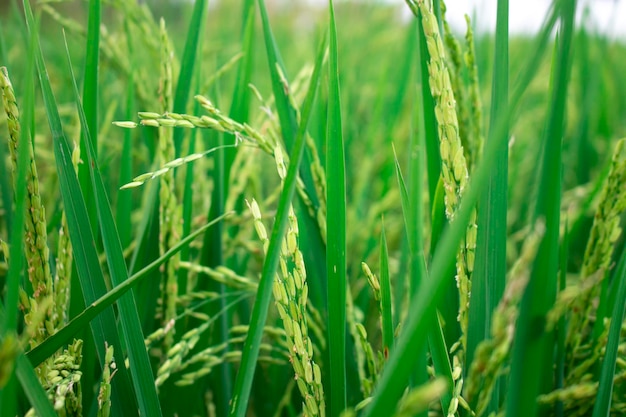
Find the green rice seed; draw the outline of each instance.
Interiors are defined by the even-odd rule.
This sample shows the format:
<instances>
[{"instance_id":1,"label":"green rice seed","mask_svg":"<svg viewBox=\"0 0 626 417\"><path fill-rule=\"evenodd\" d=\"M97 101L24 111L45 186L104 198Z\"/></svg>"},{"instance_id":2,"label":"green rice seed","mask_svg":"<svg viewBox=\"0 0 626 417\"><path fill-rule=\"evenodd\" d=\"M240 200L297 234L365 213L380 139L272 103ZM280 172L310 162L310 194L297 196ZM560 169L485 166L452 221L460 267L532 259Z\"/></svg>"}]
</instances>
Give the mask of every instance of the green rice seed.
<instances>
[{"instance_id":1,"label":"green rice seed","mask_svg":"<svg viewBox=\"0 0 626 417\"><path fill-rule=\"evenodd\" d=\"M273 292L277 309L282 320L289 344L290 358L300 393L305 400L305 407L310 416L324 416L325 412L323 389L314 374L316 365L313 361L313 344L308 335L308 324L306 310L308 294L308 287L306 281L306 272L301 254L298 248L298 238L297 219L291 207L289 213L289 225L286 236L282 243L283 248L281 252L279 274L275 277L273 285ZM258 203L254 199L248 205L252 214L254 226L266 252L269 243ZM276 156L277 170L281 171L281 156ZM282 154L282 149L276 148L275 156Z\"/></svg>"},{"instance_id":2,"label":"green rice seed","mask_svg":"<svg viewBox=\"0 0 626 417\"><path fill-rule=\"evenodd\" d=\"M28 145L29 155L29 168L26 181L27 189L25 225L25 237L24 241L28 275L32 286L34 299L40 302L53 294L53 281L49 261L49 250L47 242L47 227L45 209L41 202L37 169L35 164L33 147ZM22 138L19 120L19 112L16 99L6 67L0 67L0 88L3 98L3 105L7 118L7 122L9 129L9 148L12 164L12 171L14 176L17 168L17 150L20 139L29 140L29 138ZM39 343L49 334L45 331L36 333L31 341L31 347ZM17 181L14 177L14 186Z\"/></svg>"},{"instance_id":3,"label":"green rice seed","mask_svg":"<svg viewBox=\"0 0 626 417\"><path fill-rule=\"evenodd\" d=\"M484 144L484 137L482 131L483 122L482 107L482 101L480 95L480 85L478 77L478 68L476 62L476 57L474 35L471 24L470 18L466 13L465 18L467 26L466 37L467 50L464 56L465 60L465 64L468 70L469 86L469 92L471 104L469 108L471 115L469 119L470 132L468 138L468 147L470 148L472 156L468 162L471 167L475 166L480 158Z\"/></svg>"},{"instance_id":4,"label":"green rice seed","mask_svg":"<svg viewBox=\"0 0 626 417\"><path fill-rule=\"evenodd\" d=\"M620 216L626 208L626 190L624 186L626 179L626 138L618 141L613 156L612 164L595 214L594 220L585 252L581 274L580 288L584 289L575 300L570 310L578 313L571 316L570 321L567 342L576 352L584 342L583 335L589 333L589 317L594 316L595 305L590 301L599 295L600 282L604 278L605 272L610 264L616 241L622 232L619 223Z\"/></svg>"},{"instance_id":5,"label":"green rice seed","mask_svg":"<svg viewBox=\"0 0 626 417\"><path fill-rule=\"evenodd\" d=\"M138 125L137 123L130 121L114 121L113 123L114 125L119 127L132 129L137 127Z\"/></svg>"},{"instance_id":6,"label":"green rice seed","mask_svg":"<svg viewBox=\"0 0 626 417\"><path fill-rule=\"evenodd\" d=\"M442 164L442 173L444 188L444 198L447 217L452 220L456 211L459 207L462 195L468 180L468 170L459 134L459 126L456 110L456 102L446 61L444 49L439 30L437 19L426 1L420 0L418 4L422 17L424 34L426 38L430 60L428 64L429 72L429 82L435 103L435 113L439 129L439 134ZM461 343L465 349L468 322L469 298L471 291L471 273L473 269L473 256L468 257L468 253L475 251L475 243L466 241L461 244L457 256L457 283L460 298L458 318L462 329ZM474 220L468 224L468 228L473 234L476 227L474 214Z\"/></svg>"}]
</instances>

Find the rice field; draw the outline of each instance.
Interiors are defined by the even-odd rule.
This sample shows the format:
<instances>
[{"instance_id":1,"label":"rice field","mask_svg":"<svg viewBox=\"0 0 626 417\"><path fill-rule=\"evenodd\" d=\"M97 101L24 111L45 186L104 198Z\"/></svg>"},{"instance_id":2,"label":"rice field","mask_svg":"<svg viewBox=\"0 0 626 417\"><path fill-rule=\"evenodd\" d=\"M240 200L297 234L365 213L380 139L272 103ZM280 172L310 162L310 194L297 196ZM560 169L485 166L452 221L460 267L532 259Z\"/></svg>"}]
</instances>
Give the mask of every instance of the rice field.
<instances>
[{"instance_id":1,"label":"rice field","mask_svg":"<svg viewBox=\"0 0 626 417\"><path fill-rule=\"evenodd\" d=\"M497 0L498 21L493 33L476 33L470 17L462 33L450 29L443 0L409 0L392 3L329 0L327 7L259 0L191 2L88 1L0 2L0 416L229 416L233 417L620 416L626 414L626 251L622 228L626 203L626 43L594 31L575 0L554 0L540 31L531 36L509 34L509 0Z\"/></svg>"}]
</instances>

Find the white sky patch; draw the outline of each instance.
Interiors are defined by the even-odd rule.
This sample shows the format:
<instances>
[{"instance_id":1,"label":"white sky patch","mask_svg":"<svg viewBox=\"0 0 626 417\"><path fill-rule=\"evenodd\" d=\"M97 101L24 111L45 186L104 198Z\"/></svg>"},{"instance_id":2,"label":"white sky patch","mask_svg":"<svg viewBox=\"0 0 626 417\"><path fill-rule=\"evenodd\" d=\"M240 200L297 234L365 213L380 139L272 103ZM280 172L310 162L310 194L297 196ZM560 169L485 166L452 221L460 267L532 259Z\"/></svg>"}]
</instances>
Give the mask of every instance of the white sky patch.
<instances>
[{"instance_id":1,"label":"white sky patch","mask_svg":"<svg viewBox=\"0 0 626 417\"><path fill-rule=\"evenodd\" d=\"M611 37L626 38L626 0L578 0L577 5L578 22L580 22L584 10L589 10L589 18L586 23L589 29L602 33ZM446 0L448 20L453 28L459 31L465 32L465 14L469 15L472 19L474 27L480 31L494 31L495 27L497 7L497 0ZM537 32L541 26L549 8L552 0L509 0L509 24L511 33L524 33L533 34ZM326 5L329 0L290 0L283 3L287 4L291 1L303 1L319 5ZM362 0L366 1L376 1L394 4L404 5L404 0ZM407 6L404 6L408 15L410 13ZM338 3L342 0L334 0Z\"/></svg>"},{"instance_id":2,"label":"white sky patch","mask_svg":"<svg viewBox=\"0 0 626 417\"><path fill-rule=\"evenodd\" d=\"M589 15L585 20L589 29L603 33L611 37L626 37L626 0L578 0L577 5L577 18L580 23L584 10L588 11ZM459 30L464 30L465 24L464 15L468 14L472 19L476 28L481 31L495 31L497 0L446 0L448 10L447 14L450 25ZM510 32L515 33L536 33L540 28L549 9L550 0L509 0L509 16Z\"/></svg>"}]
</instances>

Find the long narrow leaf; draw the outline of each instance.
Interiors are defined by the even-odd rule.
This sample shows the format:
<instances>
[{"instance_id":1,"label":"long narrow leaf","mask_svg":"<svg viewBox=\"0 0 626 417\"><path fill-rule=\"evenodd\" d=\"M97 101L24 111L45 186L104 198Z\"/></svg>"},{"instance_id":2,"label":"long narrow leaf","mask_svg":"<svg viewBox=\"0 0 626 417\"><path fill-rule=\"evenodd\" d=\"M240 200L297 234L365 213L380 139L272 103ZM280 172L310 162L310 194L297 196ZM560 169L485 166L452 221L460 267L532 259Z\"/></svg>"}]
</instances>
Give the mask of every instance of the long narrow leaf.
<instances>
[{"instance_id":1,"label":"long narrow leaf","mask_svg":"<svg viewBox=\"0 0 626 417\"><path fill-rule=\"evenodd\" d=\"M310 83L302 110L301 122L290 158L289 166L280 197L276 217L272 231L267 254L258 288L248 332L242 353L240 368L236 378L235 387L231 404L230 416L244 417L246 413L262 336L272 293L272 284L277 270L281 247L287 227L289 207L294 196L297 176L304 151L306 128L318 87L326 46L325 39L320 45L313 74Z\"/></svg>"},{"instance_id":2,"label":"long narrow leaf","mask_svg":"<svg viewBox=\"0 0 626 417\"><path fill-rule=\"evenodd\" d=\"M285 83L286 71L278 48L273 33L272 33L264 0L258 0L260 14L262 22L268 62L270 67L270 73L276 108L279 117L282 135L287 151L291 152L294 145L298 128L297 115L296 110L291 103L288 96L290 94L284 90L289 88ZM309 159L305 152L300 174L313 204L317 205L318 199L313 183L313 178L311 172Z\"/></svg>"},{"instance_id":3,"label":"long narrow leaf","mask_svg":"<svg viewBox=\"0 0 626 417\"><path fill-rule=\"evenodd\" d=\"M493 164L493 169L487 192L483 194L478 204L478 226L475 263L472 284L472 295L470 304L466 359L467 364L472 363L476 346L489 336L491 327L491 315L503 294L506 274L506 253L508 165L508 144L505 138L509 135L507 126L502 133L503 137L499 154ZM490 133L495 133L495 127L499 117L507 116L508 96L508 22L509 0L498 0L495 55L490 122L491 126ZM497 411L499 389L495 388L491 411ZM490 135L489 141L494 140ZM507 120L503 124L508 125Z\"/></svg>"},{"instance_id":4,"label":"long narrow leaf","mask_svg":"<svg viewBox=\"0 0 626 417\"><path fill-rule=\"evenodd\" d=\"M329 0L330 28L329 59L329 92L326 159L326 176L328 180L327 197L327 266L328 288L328 329L330 360L330 417L337 417L346 407L346 294L347 290L346 271L346 214L345 161L342 125L336 28L333 1Z\"/></svg>"},{"instance_id":5,"label":"long narrow leaf","mask_svg":"<svg viewBox=\"0 0 626 417\"><path fill-rule=\"evenodd\" d=\"M605 354L602 364L598 390L593 411L593 417L602 417L609 416L613 390L617 356L620 340L620 334L624 318L626 299L626 246L622 251L618 268L615 275L615 279L617 283L616 299L613 308Z\"/></svg>"},{"instance_id":6,"label":"long narrow leaf","mask_svg":"<svg viewBox=\"0 0 626 417\"><path fill-rule=\"evenodd\" d=\"M509 390L506 409L509 417L536 415L538 407L536 397L553 389L553 335L545 330L545 318L556 298L559 257L560 211L561 195L561 144L565 129L564 121L567 98L576 0L564 0L558 5L561 17L561 31L556 58L549 118L544 140L543 164L535 218L545 218L546 229L520 309L513 350Z\"/></svg>"},{"instance_id":7,"label":"long narrow leaf","mask_svg":"<svg viewBox=\"0 0 626 417\"><path fill-rule=\"evenodd\" d=\"M22 386L26 395L37 414L42 417L55 417L57 414L48 399L46 393L41 385L33 367L28 361L23 354L20 354L16 361L16 375Z\"/></svg>"},{"instance_id":8,"label":"long narrow leaf","mask_svg":"<svg viewBox=\"0 0 626 417\"><path fill-rule=\"evenodd\" d=\"M412 149L409 160L409 168L411 175L411 192L409 196L398 159L394 151L396 174L400 191L405 229L409 244L410 272L411 276L410 285L410 295L414 296L425 281L429 279L425 263L423 245L423 237L421 231L423 218L421 209L422 185L422 162L423 132L420 116L418 123L418 141L411 144ZM448 388L441 398L442 409L447 410L452 399L453 382L451 365L440 321L437 317L428 335L428 343L435 373L444 377L448 384ZM416 349L415 354L418 358L415 367L412 380L413 385L420 385L428 380L426 372L426 353L422 348L422 352Z\"/></svg>"},{"instance_id":9,"label":"long narrow leaf","mask_svg":"<svg viewBox=\"0 0 626 417\"><path fill-rule=\"evenodd\" d=\"M103 274L100 267L87 209L71 159L71 151L63 130L55 98L52 90L41 50L36 47L36 63L50 129L52 133L57 172L68 223L70 238L74 252L74 258L86 303L90 303L107 292ZM101 365L104 365L106 344L113 346L117 353L123 352L116 326L113 309L109 308L102 316L94 320L91 327ZM112 385L115 399L114 408L119 412L123 412L130 416L137 415L137 405L126 368L121 366ZM28 1L23 1L28 25L32 33L35 33L34 19Z\"/></svg>"},{"instance_id":10,"label":"long narrow leaf","mask_svg":"<svg viewBox=\"0 0 626 417\"><path fill-rule=\"evenodd\" d=\"M423 318L432 316L445 291L445 282L454 269L454 258L449 256L450 253L455 253L465 233L465 229L480 194L486 187L491 166L490 161L497 155L503 135L495 134L496 140L487 144L482 159L477 166L469 183L454 221L443 234L434 255L429 279L411 301L407 321L379 381L372 400L364 412L362 417L371 417L390 414L395 408L398 400L405 388L411 371L417 359L412 353L424 342L422 336L431 324ZM532 79L539 64L541 54L555 21L555 14L552 10L538 37L536 53L528 62L520 76L521 80L510 99L508 117L513 114L527 86ZM495 128L497 134L506 128L503 122L498 122Z\"/></svg>"},{"instance_id":11,"label":"long narrow leaf","mask_svg":"<svg viewBox=\"0 0 626 417\"><path fill-rule=\"evenodd\" d=\"M84 72L83 100L85 113L87 120L87 124L91 132L92 145L95 151L96 157L98 153L98 110L99 88L99 64L100 42L101 4L101 0L89 0L89 11L88 26L86 44L86 56ZM79 166L78 176L85 201L93 235L97 236L97 230L96 217L97 215L94 197L94 191L92 187L88 168L84 165ZM82 155L86 155L88 152L85 142L81 140L80 149Z\"/></svg>"},{"instance_id":12,"label":"long narrow leaf","mask_svg":"<svg viewBox=\"0 0 626 417\"><path fill-rule=\"evenodd\" d=\"M87 161L96 203L97 213L105 251L113 285L118 285L128 279L128 274L121 244L107 194L96 159L95 149L92 145L90 131L80 98L73 71L68 46L65 38L65 44L69 70L73 83L76 105L84 135L84 140L87 146ZM129 358L129 366L137 396L141 415L152 416L161 416L161 411L148 355L146 349L140 321L133 292L132 291L120 298L118 305L120 313L120 320L122 327Z\"/></svg>"},{"instance_id":13,"label":"long narrow leaf","mask_svg":"<svg viewBox=\"0 0 626 417\"><path fill-rule=\"evenodd\" d=\"M391 287L389 271L389 258L387 240L383 222L380 241L380 253L379 257L380 261L380 276L382 316L383 344L383 352L385 357L388 357L390 351L392 350L394 342L394 332L392 316L391 293Z\"/></svg>"},{"instance_id":14,"label":"long narrow leaf","mask_svg":"<svg viewBox=\"0 0 626 417\"><path fill-rule=\"evenodd\" d=\"M188 29L181 65L174 98L173 111L177 113L185 113L187 108L187 103L189 99L192 79L194 73L198 50L199 41L208 2L208 0L195 0L195 3ZM173 134L175 151L175 156L180 157L182 141L185 130L179 129L175 129Z\"/></svg>"},{"instance_id":15,"label":"long narrow leaf","mask_svg":"<svg viewBox=\"0 0 626 417\"><path fill-rule=\"evenodd\" d=\"M34 114L34 83L28 83L21 120L13 120L13 123L23 126L22 134L19 140L17 152L18 152L17 170L14 174L14 196L15 200L14 231L10 237L10 262L4 297L6 304L6 313L0 320L0 339L6 343L10 342L17 343L17 338L20 282L24 267L23 241L24 241L27 180L27 176L29 160L29 148L32 144L34 133L31 129L32 121ZM10 374L9 379L0 392L0 411L7 416L16 414L17 401L16 392L17 385L14 376ZM17 103L11 102L8 95L10 84L8 74L5 68L0 68L2 80L0 84L2 89L2 99L8 109L13 106L17 107ZM31 35L27 68L27 74L32 75L34 71L35 31ZM10 203L5 208L7 212L11 212L12 207ZM15 114L10 115L6 117L15 117ZM13 368L7 366L7 371ZM11 358L5 359L10 362ZM5 192L9 192L8 187Z\"/></svg>"},{"instance_id":16,"label":"long narrow leaf","mask_svg":"<svg viewBox=\"0 0 626 417\"><path fill-rule=\"evenodd\" d=\"M215 224L232 213L229 213L208 223L186 237L172 247L160 257L149 264L128 278L127 280L113 288L104 295L90 304L87 308L54 334L26 354L33 366L37 366L61 347L106 309L114 303L122 296L140 282L146 278L161 265L181 250L183 246L187 245Z\"/></svg>"}]
</instances>

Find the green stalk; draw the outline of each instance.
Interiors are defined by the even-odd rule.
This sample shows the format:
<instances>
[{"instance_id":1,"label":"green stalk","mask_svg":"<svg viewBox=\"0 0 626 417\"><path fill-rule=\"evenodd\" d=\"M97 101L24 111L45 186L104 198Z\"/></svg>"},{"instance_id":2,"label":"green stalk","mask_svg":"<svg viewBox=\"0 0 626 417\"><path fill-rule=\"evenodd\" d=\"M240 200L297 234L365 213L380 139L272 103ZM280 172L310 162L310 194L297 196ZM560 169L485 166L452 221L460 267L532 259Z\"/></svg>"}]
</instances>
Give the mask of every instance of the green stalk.
<instances>
[{"instance_id":1,"label":"green stalk","mask_svg":"<svg viewBox=\"0 0 626 417\"><path fill-rule=\"evenodd\" d=\"M86 43L86 56L84 72L83 101L87 122L93 142L92 144L97 158L98 152L98 110L99 88L99 65L100 43L101 5L100 0L89 0L89 15L87 36ZM89 217L92 233L97 236L97 211L95 203L94 191L91 184L91 180L88 167L83 164L79 166L79 170L78 175L81 189L83 193ZM80 151L81 155L88 155L88 150L86 144L81 140L80 147Z\"/></svg>"},{"instance_id":2,"label":"green stalk","mask_svg":"<svg viewBox=\"0 0 626 417\"><path fill-rule=\"evenodd\" d=\"M86 304L96 300L100 296L106 293L106 286L96 251L95 242L87 209L71 159L70 147L62 127L57 105L51 86L41 49L36 46L36 62L48 123L52 134L57 173L60 181L61 193L65 207L68 225L78 273ZM115 347L116 352L122 352L119 335L116 327L113 309L109 308L104 315L93 322L91 328L100 361L104 363L106 343ZM137 404L126 368L120 366L113 388L116 411L130 416L138 414ZM28 26L33 38L37 42L33 15L28 2L23 2Z\"/></svg>"},{"instance_id":3,"label":"green stalk","mask_svg":"<svg viewBox=\"0 0 626 417\"><path fill-rule=\"evenodd\" d=\"M441 160L439 151L438 126L434 110L435 106L431 91L427 88L429 79L428 64L430 57L428 50L424 33L421 12L417 12L416 17L418 22L419 50L419 73L421 85L421 99L423 111L425 135L426 141L425 141L428 187L431 205L434 206L437 187L439 181L441 169ZM443 208L440 213L443 214Z\"/></svg>"},{"instance_id":4,"label":"green stalk","mask_svg":"<svg viewBox=\"0 0 626 417\"><path fill-rule=\"evenodd\" d=\"M346 407L347 402L346 373L346 293L347 289L346 272L346 205L344 145L343 141L338 62L337 57L337 36L333 3L329 0L330 23L329 88L326 164L326 176L328 180L327 195L327 252L328 302L328 337L330 361L330 386L328 391L330 396L330 417L337 417Z\"/></svg>"},{"instance_id":5,"label":"green stalk","mask_svg":"<svg viewBox=\"0 0 626 417\"><path fill-rule=\"evenodd\" d=\"M272 294L272 286L278 265L282 243L287 228L289 209L295 192L297 175L300 168L304 151L307 126L319 82L325 48L325 38L319 48L314 72L311 78L305 101L303 106L301 119L296 138L289 160L289 166L280 197L275 221L272 230L270 241L253 309L248 332L242 352L240 367L237 376L230 411L230 417L242 417L246 416L251 389L265 323Z\"/></svg>"},{"instance_id":6,"label":"green stalk","mask_svg":"<svg viewBox=\"0 0 626 417\"><path fill-rule=\"evenodd\" d=\"M431 324L425 318L435 315L435 306L439 305L445 291L446 280L452 273L454 266L454 257L448 255L455 252L464 236L466 226L470 220L474 205L487 185L491 168L489 162L497 156L502 135L498 134L493 136L499 139L487 144L482 158L472 176L454 220L442 235L432 262L430 278L412 299L409 308L409 313L401 334L382 374L371 402L361 417L372 417L390 414L395 408L399 398L402 394L417 359L413 353L424 342L423 335ZM526 88L532 79L539 65L540 59L556 19L556 15L552 9L536 42L535 54L528 60L520 76L520 81L510 100L508 118L515 111ZM497 134L507 128L503 122L498 122L495 129Z\"/></svg>"},{"instance_id":7,"label":"green stalk","mask_svg":"<svg viewBox=\"0 0 626 417\"><path fill-rule=\"evenodd\" d=\"M613 391L616 363L620 341L620 335L625 313L624 306L626 303L626 246L622 251L618 268L615 275L615 279L617 284L616 298L612 313L608 339L604 358L602 364L598 390L593 411L593 417L602 417L610 415L611 403Z\"/></svg>"},{"instance_id":8,"label":"green stalk","mask_svg":"<svg viewBox=\"0 0 626 417\"><path fill-rule=\"evenodd\" d=\"M513 349L510 382L506 407L507 417L536 416L538 411L536 399L539 394L547 392L552 389L553 372L552 365L554 351L553 332L548 332L545 327L545 316L554 303L556 297L559 256L559 242L561 187L561 143L565 128L564 122L571 57L571 43L573 34L576 0L562 0L557 6L561 20L561 33L559 37L554 73L550 111L544 142L543 164L536 210L534 219L545 218L546 232L541 243L530 280L521 304Z\"/></svg>"},{"instance_id":9,"label":"green stalk","mask_svg":"<svg viewBox=\"0 0 626 417\"><path fill-rule=\"evenodd\" d=\"M186 113L194 73L198 73L200 66L196 67L196 59L201 46L202 35L206 18L206 7L209 0L196 0L189 25L178 79L174 96L173 111L177 113ZM192 211L192 204L193 164L187 166L183 193L182 214L183 219L182 236L186 236L190 231ZM180 157L181 148L185 130L181 129L174 129L173 134L175 157ZM177 272L179 294L187 294L187 269L179 268ZM190 134L188 154L194 153L195 131ZM180 255L180 261L189 261L189 248L183 248ZM196 100L194 106L199 107Z\"/></svg>"},{"instance_id":10,"label":"green stalk","mask_svg":"<svg viewBox=\"0 0 626 417\"><path fill-rule=\"evenodd\" d=\"M429 278L424 255L423 237L421 227L423 221L422 200L422 184L423 180L422 171L424 163L423 154L424 141L422 125L423 119L420 114L418 105L417 141L412 135L409 162L410 177L412 186L409 194L396 156L394 151L396 171L400 192L404 222L410 254L410 297L414 296ZM437 317L428 333L428 345L436 375L444 377L448 386L441 398L442 410L448 410L452 397L454 386L451 367L445 340L440 321ZM417 358L415 368L410 382L413 387L420 386L428 381L426 355L426 349L414 353Z\"/></svg>"},{"instance_id":11,"label":"green stalk","mask_svg":"<svg viewBox=\"0 0 626 417\"><path fill-rule=\"evenodd\" d=\"M435 101L429 87L429 73L428 64L431 58L428 49L422 18L422 13L417 4L412 0L406 0L416 18L418 26L418 50L419 62L418 73L419 85L418 96L419 106L422 110L423 128L426 159L426 173L430 206L431 227L430 254L434 253L444 227L446 223L443 187L441 175L441 157L439 147L439 139L438 124L435 115ZM458 307L459 303L457 291L451 275L445 297L446 301L439 312L446 324L444 331L445 339L451 344L457 341L460 335L457 321ZM433 5L437 15L439 8L439 2Z\"/></svg>"},{"instance_id":12,"label":"green stalk","mask_svg":"<svg viewBox=\"0 0 626 417\"><path fill-rule=\"evenodd\" d=\"M118 285L128 279L128 274L122 248L104 184L96 159L95 149L92 145L89 127L79 96L66 39L65 44L69 71L73 82L76 105L88 150L87 159L95 200L102 238L113 285ZM161 411L143 335L134 295L132 291L118 301L119 315L129 359L129 366L141 415L157 417L161 415Z\"/></svg>"},{"instance_id":13,"label":"green stalk","mask_svg":"<svg viewBox=\"0 0 626 417\"><path fill-rule=\"evenodd\" d=\"M6 304L6 312L0 320L0 344L5 352L9 365L3 364L3 368L9 372L8 380L0 390L0 413L6 415L15 415L17 410L17 385L15 380L11 354L18 352L17 339L20 283L25 263L23 249L26 209L27 187L27 175L29 171L31 138L35 136L31 128L34 115L34 86L32 82L27 84L24 102L24 110L22 114L22 120L16 120L17 110L17 104L10 88L10 81L6 72L6 68L2 67L0 75L0 88L8 121L9 128L18 133L22 125L24 129L18 144L17 169L14 179L15 188L14 192L15 204L14 231L10 239L9 260L9 268L4 297ZM29 47L27 74L33 74L34 68L36 37L36 32L32 30ZM12 209L11 205L5 208L9 213Z\"/></svg>"},{"instance_id":14,"label":"green stalk","mask_svg":"<svg viewBox=\"0 0 626 417\"><path fill-rule=\"evenodd\" d=\"M497 123L505 124L499 141L501 145L497 157L493 162L493 168L486 193L481 196L478 207L478 225L477 246L470 309L466 362L471 365L477 345L489 336L491 327L491 315L495 310L503 294L507 267L506 263L508 163L508 120L499 122L499 118L504 118L508 113L509 78L508 29L509 0L499 0L497 14L494 67L493 72L492 97L490 121L490 134L488 141L498 140L493 137ZM497 411L499 390L496 385L490 411Z\"/></svg>"},{"instance_id":15,"label":"green stalk","mask_svg":"<svg viewBox=\"0 0 626 417\"><path fill-rule=\"evenodd\" d=\"M123 192L118 191L116 205L116 222L120 235L120 239L123 247L126 248L131 243L132 237L132 224L131 220L132 208L132 196L131 192ZM133 56L134 49L130 33L129 23L127 20L124 25L124 32L126 35L127 47L129 52L130 68L128 79L125 115L127 120L131 120L136 113L135 102L135 72L131 69L135 67ZM118 187L128 183L132 180L133 160L132 149L133 151L132 138L133 131L127 128L124 132Z\"/></svg>"},{"instance_id":16,"label":"green stalk","mask_svg":"<svg viewBox=\"0 0 626 417\"><path fill-rule=\"evenodd\" d=\"M101 313L115 302L128 291L147 278L154 271L182 249L183 246L187 245L205 232L208 228L213 226L218 222L231 213L228 213L221 217L213 220L200 228L183 239L161 256L147 265L124 281L93 302L63 327L39 345L25 354L33 366L37 366L69 341Z\"/></svg>"},{"instance_id":17,"label":"green stalk","mask_svg":"<svg viewBox=\"0 0 626 417\"><path fill-rule=\"evenodd\" d=\"M131 224L132 204L132 196L131 192L123 192L118 192L116 208L116 224L119 231L121 244L125 249L131 242L131 234L132 228ZM133 130L125 128L120 166L120 176L118 185L119 187L130 182L133 178L132 173L132 136ZM134 91L134 78L132 72L128 81L128 88L126 100L126 117L129 121L135 114Z\"/></svg>"},{"instance_id":18,"label":"green stalk","mask_svg":"<svg viewBox=\"0 0 626 417\"><path fill-rule=\"evenodd\" d=\"M16 361L16 368L15 373L30 403L40 417L55 417L59 415L57 413L53 408L48 399L46 393L43 389L33 367L28 361L23 354L20 354Z\"/></svg>"},{"instance_id":19,"label":"green stalk","mask_svg":"<svg viewBox=\"0 0 626 417\"><path fill-rule=\"evenodd\" d=\"M561 317L557 325L555 364L555 388L559 389L564 388L566 351L566 339L567 329L565 317ZM569 235L569 222L566 222L560 250L559 292L565 291L566 286L567 264L570 246ZM563 417L564 413L563 401L558 401L555 405L555 417Z\"/></svg>"},{"instance_id":20,"label":"green stalk","mask_svg":"<svg viewBox=\"0 0 626 417\"><path fill-rule=\"evenodd\" d=\"M2 207L4 210L4 220L8 238L10 238L13 227L13 222L12 218L13 214L12 207L12 191L9 184L9 175L4 175L0 177L0 194ZM6 46L4 34L2 29L0 26L0 62L7 63L8 61L6 54ZM9 172L6 165L6 160L7 150L4 146L4 143L0 143L0 172Z\"/></svg>"},{"instance_id":21,"label":"green stalk","mask_svg":"<svg viewBox=\"0 0 626 417\"><path fill-rule=\"evenodd\" d=\"M391 293L391 286L389 272L389 258L387 241L383 219L380 242L380 252L379 256L380 260L380 276L381 298L382 331L383 335L383 354L386 359L393 347L394 341L394 330L392 316Z\"/></svg>"},{"instance_id":22,"label":"green stalk","mask_svg":"<svg viewBox=\"0 0 626 417\"><path fill-rule=\"evenodd\" d=\"M203 28L203 22L205 18L208 0L195 0L191 19L188 24L188 30L180 68L180 72L177 80L172 111L179 113L186 113L196 61L198 53L198 47ZM181 153L182 142L185 130L181 129L174 129L173 137L175 152L175 157L179 157Z\"/></svg>"}]
</instances>

